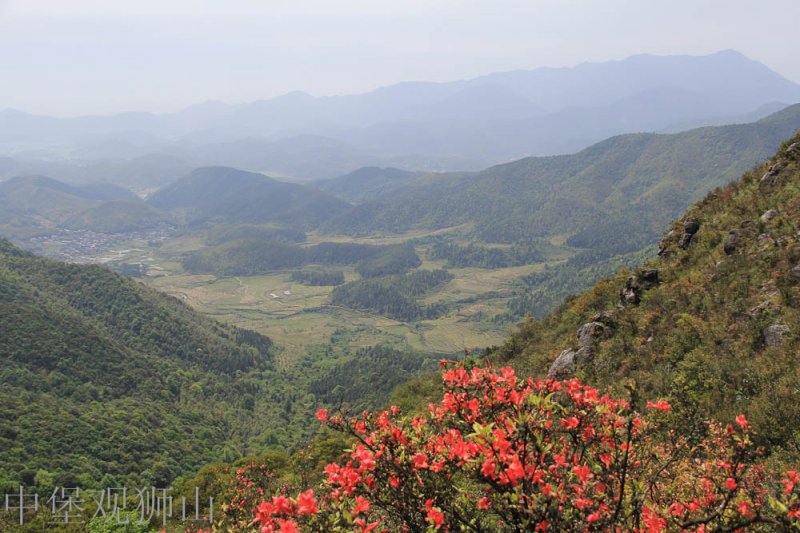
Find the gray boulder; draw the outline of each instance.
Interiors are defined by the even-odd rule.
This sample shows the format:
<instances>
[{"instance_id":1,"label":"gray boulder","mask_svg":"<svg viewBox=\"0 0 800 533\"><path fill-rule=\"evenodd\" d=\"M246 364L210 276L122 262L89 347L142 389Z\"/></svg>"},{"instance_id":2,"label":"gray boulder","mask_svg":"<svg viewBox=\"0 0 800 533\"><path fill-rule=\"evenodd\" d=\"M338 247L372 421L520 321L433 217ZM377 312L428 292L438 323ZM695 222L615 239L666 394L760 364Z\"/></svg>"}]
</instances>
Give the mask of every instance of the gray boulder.
<instances>
[{"instance_id":1,"label":"gray boulder","mask_svg":"<svg viewBox=\"0 0 800 533\"><path fill-rule=\"evenodd\" d=\"M787 164L783 162L779 162L770 166L767 171L760 180L759 184L760 186L772 184L775 180L775 178L786 165Z\"/></svg>"},{"instance_id":2,"label":"gray boulder","mask_svg":"<svg viewBox=\"0 0 800 533\"><path fill-rule=\"evenodd\" d=\"M775 209L770 209L763 214L761 215L760 220L765 223L768 222L773 219L779 215L778 211L774 210Z\"/></svg>"},{"instance_id":3,"label":"gray boulder","mask_svg":"<svg viewBox=\"0 0 800 533\"><path fill-rule=\"evenodd\" d=\"M640 287L636 284L635 277L629 277L624 286L620 290L620 303L622 306L637 305L641 302Z\"/></svg>"},{"instance_id":4,"label":"gray boulder","mask_svg":"<svg viewBox=\"0 0 800 533\"><path fill-rule=\"evenodd\" d=\"M648 290L658 285L659 283L659 269L645 269L640 272L638 276L641 288L644 290Z\"/></svg>"},{"instance_id":5,"label":"gray boulder","mask_svg":"<svg viewBox=\"0 0 800 533\"><path fill-rule=\"evenodd\" d=\"M577 332L578 341L581 347L593 346L596 339L603 335L605 328L604 324L597 322L590 322L580 327Z\"/></svg>"},{"instance_id":6,"label":"gray boulder","mask_svg":"<svg viewBox=\"0 0 800 533\"><path fill-rule=\"evenodd\" d=\"M625 307L631 305L638 305L641 300L641 296L642 292L651 289L659 284L659 269L646 269L638 272L635 275L628 278L623 286L620 290L620 306Z\"/></svg>"},{"instance_id":7,"label":"gray boulder","mask_svg":"<svg viewBox=\"0 0 800 533\"><path fill-rule=\"evenodd\" d=\"M689 247L693 240L695 235L699 231L700 227L699 222L693 219L689 219L684 222L684 231L679 240L679 245L683 250Z\"/></svg>"},{"instance_id":8,"label":"gray boulder","mask_svg":"<svg viewBox=\"0 0 800 533\"><path fill-rule=\"evenodd\" d=\"M593 316L591 320L593 322L598 322L605 326L609 328L615 328L617 321L616 322L617 314L615 311L611 311L607 310L598 313Z\"/></svg>"},{"instance_id":9,"label":"gray boulder","mask_svg":"<svg viewBox=\"0 0 800 533\"><path fill-rule=\"evenodd\" d=\"M740 244L740 240L739 233L735 230L731 230L725 240L723 245L723 249L726 255L731 255L735 253Z\"/></svg>"},{"instance_id":10,"label":"gray boulder","mask_svg":"<svg viewBox=\"0 0 800 533\"><path fill-rule=\"evenodd\" d=\"M771 347L782 346L785 342L785 337L790 331L788 326L781 324L774 324L767 327L763 332L766 345Z\"/></svg>"},{"instance_id":11,"label":"gray boulder","mask_svg":"<svg viewBox=\"0 0 800 533\"><path fill-rule=\"evenodd\" d=\"M555 379L564 379L572 376L577 368L590 362L593 358L597 341L606 331L607 326L597 320L583 325L577 330L576 334L579 346L578 350L571 348L567 349L562 352L551 365L548 371L547 377Z\"/></svg>"},{"instance_id":12,"label":"gray boulder","mask_svg":"<svg viewBox=\"0 0 800 533\"><path fill-rule=\"evenodd\" d=\"M548 372L547 377L553 379L564 379L568 378L574 374L576 367L576 351L572 349L567 349L562 352L551 365Z\"/></svg>"}]
</instances>

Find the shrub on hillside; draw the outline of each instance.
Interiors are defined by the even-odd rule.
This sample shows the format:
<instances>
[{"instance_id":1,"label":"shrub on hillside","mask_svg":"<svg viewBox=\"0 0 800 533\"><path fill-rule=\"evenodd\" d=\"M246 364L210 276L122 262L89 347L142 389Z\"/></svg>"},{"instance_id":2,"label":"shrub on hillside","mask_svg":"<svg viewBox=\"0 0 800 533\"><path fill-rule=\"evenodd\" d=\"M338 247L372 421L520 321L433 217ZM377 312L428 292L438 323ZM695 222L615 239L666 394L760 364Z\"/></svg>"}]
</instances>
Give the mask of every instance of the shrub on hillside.
<instances>
[{"instance_id":1,"label":"shrub on hillside","mask_svg":"<svg viewBox=\"0 0 800 533\"><path fill-rule=\"evenodd\" d=\"M577 381L540 381L518 378L512 369L493 370L461 365L444 369L444 396L440 404L430 405L424 415L405 416L396 408L351 418L320 411L317 417L329 426L351 435L354 443L350 455L325 467L326 483L315 489L305 488L294 499L284 492L252 504L254 523L262 533L301 531L638 531L787 531L800 523L800 472L789 471L779 476L764 467L749 437L749 424L743 415L726 427L711 421L706 435L692 442L670 430L670 405L665 401L648 402L644 413L637 412L628 400L613 398Z\"/></svg>"}]
</instances>

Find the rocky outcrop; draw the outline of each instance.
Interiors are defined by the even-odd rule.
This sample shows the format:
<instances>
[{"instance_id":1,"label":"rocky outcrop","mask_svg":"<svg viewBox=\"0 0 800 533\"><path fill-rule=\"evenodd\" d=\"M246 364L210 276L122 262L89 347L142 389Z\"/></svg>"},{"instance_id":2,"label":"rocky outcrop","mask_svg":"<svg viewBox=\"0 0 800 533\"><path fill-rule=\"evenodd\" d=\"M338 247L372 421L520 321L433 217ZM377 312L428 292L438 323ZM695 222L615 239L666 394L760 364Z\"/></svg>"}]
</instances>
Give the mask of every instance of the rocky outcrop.
<instances>
[{"instance_id":1,"label":"rocky outcrop","mask_svg":"<svg viewBox=\"0 0 800 533\"><path fill-rule=\"evenodd\" d=\"M751 319L758 319L762 315L767 312L774 311L775 307L771 302L765 301L754 307L749 310L748 315Z\"/></svg>"},{"instance_id":2,"label":"rocky outcrop","mask_svg":"<svg viewBox=\"0 0 800 533\"><path fill-rule=\"evenodd\" d=\"M731 230L728 234L724 242L723 247L724 253L727 255L732 255L736 251L740 244L740 236L738 230Z\"/></svg>"},{"instance_id":3,"label":"rocky outcrop","mask_svg":"<svg viewBox=\"0 0 800 533\"><path fill-rule=\"evenodd\" d=\"M577 336L581 349L586 348L592 348L596 339L602 335L605 328L604 324L597 322L590 322L580 327L577 332Z\"/></svg>"},{"instance_id":4,"label":"rocky outcrop","mask_svg":"<svg viewBox=\"0 0 800 533\"><path fill-rule=\"evenodd\" d=\"M747 240L756 238L757 226L753 220L746 220L741 223L739 228L730 230L724 241L723 246L724 253L727 255L732 255L742 248Z\"/></svg>"},{"instance_id":5,"label":"rocky outcrop","mask_svg":"<svg viewBox=\"0 0 800 533\"><path fill-rule=\"evenodd\" d=\"M577 354L576 350L572 349L566 349L561 353L551 365L548 371L547 377L550 379L566 379L573 375L577 366L576 360Z\"/></svg>"},{"instance_id":6,"label":"rocky outcrop","mask_svg":"<svg viewBox=\"0 0 800 533\"><path fill-rule=\"evenodd\" d=\"M766 186L770 185L774 183L776 178L782 169L786 167L786 162L777 162L769 167L766 173L762 177L759 182L759 186Z\"/></svg>"},{"instance_id":7,"label":"rocky outcrop","mask_svg":"<svg viewBox=\"0 0 800 533\"><path fill-rule=\"evenodd\" d=\"M616 328L617 322L617 311L603 311L594 315L591 320L593 322L598 322L610 329Z\"/></svg>"},{"instance_id":8,"label":"rocky outcrop","mask_svg":"<svg viewBox=\"0 0 800 533\"><path fill-rule=\"evenodd\" d=\"M800 279L800 264L798 264L791 268L789 271L790 276L791 276L796 279Z\"/></svg>"},{"instance_id":9,"label":"rocky outcrop","mask_svg":"<svg viewBox=\"0 0 800 533\"><path fill-rule=\"evenodd\" d=\"M774 210L775 209L770 209L763 214L761 215L760 220L765 223L775 218L779 215L778 211Z\"/></svg>"},{"instance_id":10,"label":"rocky outcrop","mask_svg":"<svg viewBox=\"0 0 800 533\"><path fill-rule=\"evenodd\" d=\"M620 305L624 307L639 304L641 300L641 296L643 292L657 286L659 282L659 269L647 269L638 272L638 273L628 278L623 286L620 290Z\"/></svg>"},{"instance_id":11,"label":"rocky outcrop","mask_svg":"<svg viewBox=\"0 0 800 533\"><path fill-rule=\"evenodd\" d=\"M678 243L681 248L684 249L688 248L694 238L695 234L699 231L700 227L699 222L693 219L690 219L684 222L684 231Z\"/></svg>"},{"instance_id":12,"label":"rocky outcrop","mask_svg":"<svg viewBox=\"0 0 800 533\"><path fill-rule=\"evenodd\" d=\"M770 347L782 346L785 342L785 337L790 331L789 327L783 324L774 324L767 327L763 332L765 344Z\"/></svg>"},{"instance_id":13,"label":"rocky outcrop","mask_svg":"<svg viewBox=\"0 0 800 533\"><path fill-rule=\"evenodd\" d=\"M564 350L551 365L548 372L548 378L559 379L564 379L572 376L577 368L586 364L593 359L598 340L609 335L613 329L615 321L613 312L605 312L595 315L596 320L582 325L576 332L579 347Z\"/></svg>"}]
</instances>

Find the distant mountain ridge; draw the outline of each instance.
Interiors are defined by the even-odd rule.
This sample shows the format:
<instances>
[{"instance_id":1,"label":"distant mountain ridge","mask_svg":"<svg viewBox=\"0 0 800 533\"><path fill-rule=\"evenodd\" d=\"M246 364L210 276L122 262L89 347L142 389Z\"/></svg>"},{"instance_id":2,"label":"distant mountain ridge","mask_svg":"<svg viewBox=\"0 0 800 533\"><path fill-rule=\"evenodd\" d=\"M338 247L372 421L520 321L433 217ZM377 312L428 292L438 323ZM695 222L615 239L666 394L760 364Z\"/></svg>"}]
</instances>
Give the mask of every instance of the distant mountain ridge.
<instances>
[{"instance_id":1,"label":"distant mountain ridge","mask_svg":"<svg viewBox=\"0 0 800 533\"><path fill-rule=\"evenodd\" d=\"M572 155L530 158L492 167L477 173L435 174L419 176L403 187L350 208L323 225L324 231L354 234L378 230L399 232L412 229L438 229L473 222L478 236L488 241L507 242L533 237L573 234L573 245L583 247L601 247L607 251L622 252L640 248L657 238L663 226L699 197L715 187L723 185L768 156L782 140L800 129L800 105L795 105L755 123L696 129L672 135L632 134L613 137ZM628 236L624 229L632 223L638 228L635 237Z\"/></svg>"},{"instance_id":2,"label":"distant mountain ridge","mask_svg":"<svg viewBox=\"0 0 800 533\"><path fill-rule=\"evenodd\" d=\"M246 104L228 105L213 101L170 114L128 113L105 117L49 118L7 110L0 113L0 154L39 160L63 158L64 146L72 146L72 165L76 156L87 165L99 158L128 159L159 154L185 159L192 167L223 165L297 178L331 178L365 166L390 166L420 170L473 170L530 155L550 155L574 152L610 136L625 133L673 130L683 124L694 126L731 122L725 117L741 117L778 101L788 105L800 102L800 86L733 50L702 56L633 56L623 60L578 65L570 68L545 68L489 74L474 79L442 83L408 81L356 95L316 97L300 92ZM252 149L254 141L261 144L261 155Z\"/></svg>"}]
</instances>

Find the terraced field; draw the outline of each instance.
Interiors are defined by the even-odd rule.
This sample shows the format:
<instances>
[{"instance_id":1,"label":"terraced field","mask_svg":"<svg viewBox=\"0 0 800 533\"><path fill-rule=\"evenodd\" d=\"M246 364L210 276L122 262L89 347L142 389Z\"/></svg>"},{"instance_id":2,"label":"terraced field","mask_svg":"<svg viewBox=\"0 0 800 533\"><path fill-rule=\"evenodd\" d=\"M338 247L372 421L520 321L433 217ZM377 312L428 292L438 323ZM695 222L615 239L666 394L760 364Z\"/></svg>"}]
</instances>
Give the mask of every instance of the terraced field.
<instances>
[{"instance_id":1,"label":"terraced field","mask_svg":"<svg viewBox=\"0 0 800 533\"><path fill-rule=\"evenodd\" d=\"M500 343L507 337L512 324L495 319L506 310L506 304L519 288L516 282L520 277L544 269L546 264L556 265L575 252L563 246L552 246L546 263L497 269L467 268L447 269L455 277L443 286L419 299L420 304L446 304L449 308L445 315L432 320L404 322L382 316L331 305L330 298L333 286L309 286L293 281L289 271L257 276L243 276L226 278L185 273L176 259L181 253L202 248L202 242L192 238L171 240L160 247L126 259L131 262L140 259L152 265L144 282L182 299L195 308L216 318L266 334L282 347L281 363L290 364L315 347L346 337L347 346L353 349L382 343L408 347L438 356L455 354ZM368 244L395 244L431 235L418 233L399 236L337 237L310 235L307 244L312 245L321 242L352 242ZM416 250L423 262L419 269L429 270L445 268L445 261L428 260L426 245L417 245ZM347 282L357 280L359 276L352 267L336 268L343 271ZM447 230L457 234L460 228ZM346 331L346 336L334 335Z\"/></svg>"}]
</instances>

